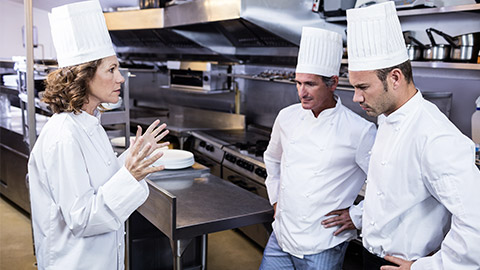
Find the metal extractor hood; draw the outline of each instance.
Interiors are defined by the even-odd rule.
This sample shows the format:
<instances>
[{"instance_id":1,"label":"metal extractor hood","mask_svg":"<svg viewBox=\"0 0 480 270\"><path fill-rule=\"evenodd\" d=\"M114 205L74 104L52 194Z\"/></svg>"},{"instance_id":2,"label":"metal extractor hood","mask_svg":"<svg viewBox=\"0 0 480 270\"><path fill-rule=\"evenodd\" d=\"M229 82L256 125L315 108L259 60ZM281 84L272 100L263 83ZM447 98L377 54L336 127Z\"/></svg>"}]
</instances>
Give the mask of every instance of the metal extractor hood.
<instances>
[{"instance_id":1,"label":"metal extractor hood","mask_svg":"<svg viewBox=\"0 0 480 270\"><path fill-rule=\"evenodd\" d=\"M278 56L295 58L297 56L302 26L310 26L333 30L342 33L344 27L328 23L322 18L321 14L312 12L312 0L194 0L181 2L162 8L105 13L108 28L119 53L126 53L132 55L176 55L198 55L207 56L218 55L240 59L244 56Z\"/></svg>"}]
</instances>

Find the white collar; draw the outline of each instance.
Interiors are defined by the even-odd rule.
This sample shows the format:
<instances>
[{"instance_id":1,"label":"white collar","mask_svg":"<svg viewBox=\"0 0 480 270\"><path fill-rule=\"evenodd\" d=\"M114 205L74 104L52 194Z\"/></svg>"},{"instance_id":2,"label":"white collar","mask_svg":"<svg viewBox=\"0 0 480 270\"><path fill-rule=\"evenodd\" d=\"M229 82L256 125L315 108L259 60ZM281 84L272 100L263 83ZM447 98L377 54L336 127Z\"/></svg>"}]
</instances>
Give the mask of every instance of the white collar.
<instances>
[{"instance_id":1,"label":"white collar","mask_svg":"<svg viewBox=\"0 0 480 270\"><path fill-rule=\"evenodd\" d=\"M322 111L320 113L316 118L311 110L306 110L302 108L304 112L304 118L306 117L314 119L317 119L329 117L335 114L337 114L336 113L342 105L340 97L334 94L333 96L336 101L336 103L335 107L325 109Z\"/></svg>"},{"instance_id":2,"label":"white collar","mask_svg":"<svg viewBox=\"0 0 480 270\"><path fill-rule=\"evenodd\" d=\"M388 124L401 124L408 116L413 114L418 108L420 104L423 100L423 97L420 91L420 90L417 89L417 93L404 104L399 108L389 115L390 116L381 115L378 120L379 124L385 123Z\"/></svg>"},{"instance_id":3,"label":"white collar","mask_svg":"<svg viewBox=\"0 0 480 270\"><path fill-rule=\"evenodd\" d=\"M74 119L76 119L79 124L88 134L95 129L100 125L101 115L101 113L97 110L94 111L94 115L92 115L82 110L80 114L76 114L73 112L70 114L72 115Z\"/></svg>"}]
</instances>

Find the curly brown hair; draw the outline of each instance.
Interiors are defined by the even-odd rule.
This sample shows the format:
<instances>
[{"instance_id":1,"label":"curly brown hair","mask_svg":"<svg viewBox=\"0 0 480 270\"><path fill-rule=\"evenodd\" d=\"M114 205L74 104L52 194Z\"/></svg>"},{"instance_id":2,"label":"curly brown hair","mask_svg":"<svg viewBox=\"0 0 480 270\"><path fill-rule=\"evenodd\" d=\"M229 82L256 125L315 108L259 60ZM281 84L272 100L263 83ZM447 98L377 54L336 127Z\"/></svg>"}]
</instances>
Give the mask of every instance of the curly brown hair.
<instances>
[{"instance_id":1,"label":"curly brown hair","mask_svg":"<svg viewBox=\"0 0 480 270\"><path fill-rule=\"evenodd\" d=\"M88 103L88 98L87 91L89 87L89 83L93 78L98 67L103 59L100 59L77 65L61 68L49 73L45 81L46 89L41 100L48 104L50 109L55 113L68 112L80 113L84 104Z\"/></svg>"}]
</instances>

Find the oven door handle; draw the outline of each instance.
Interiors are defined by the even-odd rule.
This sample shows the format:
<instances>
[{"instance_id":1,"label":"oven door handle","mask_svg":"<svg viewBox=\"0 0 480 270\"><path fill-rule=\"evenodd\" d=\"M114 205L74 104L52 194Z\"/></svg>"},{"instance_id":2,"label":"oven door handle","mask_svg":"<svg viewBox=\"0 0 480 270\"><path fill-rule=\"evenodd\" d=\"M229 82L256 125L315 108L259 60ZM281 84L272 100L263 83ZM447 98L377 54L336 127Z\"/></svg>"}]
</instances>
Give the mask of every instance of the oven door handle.
<instances>
[{"instance_id":1,"label":"oven door handle","mask_svg":"<svg viewBox=\"0 0 480 270\"><path fill-rule=\"evenodd\" d=\"M197 162L209 168L211 168L216 165L212 162L211 162L204 158L199 156L195 156L196 162Z\"/></svg>"},{"instance_id":2,"label":"oven door handle","mask_svg":"<svg viewBox=\"0 0 480 270\"><path fill-rule=\"evenodd\" d=\"M252 192L258 194L257 188L249 186L248 185L240 176L231 175L226 178L234 184L237 185L242 188Z\"/></svg>"}]
</instances>

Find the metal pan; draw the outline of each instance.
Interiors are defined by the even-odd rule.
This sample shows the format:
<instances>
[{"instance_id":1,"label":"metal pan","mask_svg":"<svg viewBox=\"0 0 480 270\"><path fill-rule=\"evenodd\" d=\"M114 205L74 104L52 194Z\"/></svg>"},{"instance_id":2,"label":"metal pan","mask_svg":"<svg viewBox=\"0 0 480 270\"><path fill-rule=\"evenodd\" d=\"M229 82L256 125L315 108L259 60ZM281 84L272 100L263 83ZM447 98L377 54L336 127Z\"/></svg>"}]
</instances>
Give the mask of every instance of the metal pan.
<instances>
[{"instance_id":1,"label":"metal pan","mask_svg":"<svg viewBox=\"0 0 480 270\"><path fill-rule=\"evenodd\" d=\"M430 28L431 30L440 35L451 45L450 55L450 60L454 61L469 62L476 63L478 55L480 48L480 32L474 33L465 34L453 37L434 28Z\"/></svg>"},{"instance_id":2,"label":"metal pan","mask_svg":"<svg viewBox=\"0 0 480 270\"><path fill-rule=\"evenodd\" d=\"M480 42L480 32L475 32L477 33L469 33L456 36L452 37L451 38L457 47L458 46L478 46ZM442 33L443 35L448 36L450 36L444 33Z\"/></svg>"},{"instance_id":3,"label":"metal pan","mask_svg":"<svg viewBox=\"0 0 480 270\"><path fill-rule=\"evenodd\" d=\"M426 48L426 46L415 38L409 35L405 39L407 43L407 54L409 58L409 60L413 61L422 59L423 52Z\"/></svg>"},{"instance_id":4,"label":"metal pan","mask_svg":"<svg viewBox=\"0 0 480 270\"><path fill-rule=\"evenodd\" d=\"M431 43L430 45L426 45L426 47L423 51L423 57L425 60L440 61L444 61L448 60L450 53L451 46L446 44L437 44L434 39L431 32L433 28L427 28L426 31Z\"/></svg>"}]
</instances>

